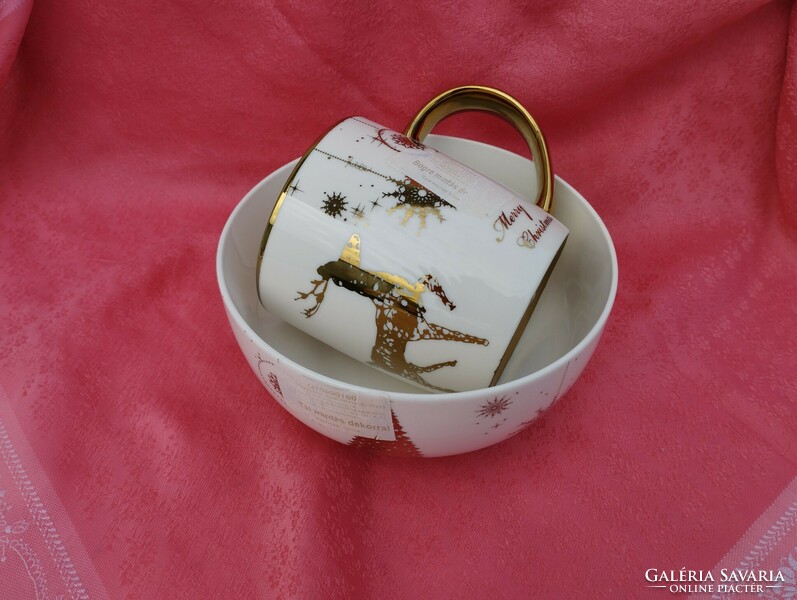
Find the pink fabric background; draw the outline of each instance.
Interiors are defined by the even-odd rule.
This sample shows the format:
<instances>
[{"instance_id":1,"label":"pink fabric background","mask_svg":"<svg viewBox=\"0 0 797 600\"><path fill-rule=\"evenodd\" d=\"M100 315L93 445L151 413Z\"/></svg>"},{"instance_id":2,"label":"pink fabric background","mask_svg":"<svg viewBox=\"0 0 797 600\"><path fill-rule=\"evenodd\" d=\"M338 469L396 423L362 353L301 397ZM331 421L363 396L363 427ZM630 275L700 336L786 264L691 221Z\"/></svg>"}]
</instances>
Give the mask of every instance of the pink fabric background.
<instances>
[{"instance_id":1,"label":"pink fabric background","mask_svg":"<svg viewBox=\"0 0 797 600\"><path fill-rule=\"evenodd\" d=\"M797 11L790 1L673 2L651 1L514 3L402 2L371 9L367 3L299 5L289 2L72 2L0 0L0 405L9 439L52 519L81 583L56 586L59 570L50 565L50 597L175 598L463 598L662 597L666 592L644 588L645 569L711 569L752 536L764 518L797 500L797 192ZM425 101L443 89L467 83L494 85L519 97L548 135L555 171L582 192L600 212L615 240L621 271L616 307L594 360L572 391L537 423L502 445L461 457L399 460L368 455L324 439L288 416L266 393L241 356L226 322L215 281L214 255L221 228L239 198L268 172L296 157L336 118L358 113L399 129ZM7 530L0 550L37 531L30 496L7 458L0 476ZM523 150L514 131L487 116L460 116L437 130ZM0 567L0 598L36 597L21 563L9 549ZM797 540L793 518L770 559L785 566ZM54 550L28 543L45 564Z\"/></svg>"}]
</instances>

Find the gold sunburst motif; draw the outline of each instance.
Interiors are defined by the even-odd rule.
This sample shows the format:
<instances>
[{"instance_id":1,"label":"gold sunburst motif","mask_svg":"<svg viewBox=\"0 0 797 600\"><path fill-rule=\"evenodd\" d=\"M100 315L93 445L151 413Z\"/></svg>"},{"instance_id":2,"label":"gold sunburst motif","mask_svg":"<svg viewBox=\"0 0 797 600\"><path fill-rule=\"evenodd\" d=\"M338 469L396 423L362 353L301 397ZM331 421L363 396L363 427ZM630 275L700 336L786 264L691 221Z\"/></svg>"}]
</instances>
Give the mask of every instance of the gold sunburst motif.
<instances>
[{"instance_id":1,"label":"gold sunburst motif","mask_svg":"<svg viewBox=\"0 0 797 600\"><path fill-rule=\"evenodd\" d=\"M441 224L445 219L440 211L441 208L450 208L456 210L454 206L415 180L406 176L403 180L391 178L388 180L397 187L391 192L383 192L382 198L390 197L398 199L396 204L387 210L388 215L400 210L405 210L401 225L406 225L414 215L419 218L419 229L426 229L426 221L428 216L435 216Z\"/></svg>"}]
</instances>

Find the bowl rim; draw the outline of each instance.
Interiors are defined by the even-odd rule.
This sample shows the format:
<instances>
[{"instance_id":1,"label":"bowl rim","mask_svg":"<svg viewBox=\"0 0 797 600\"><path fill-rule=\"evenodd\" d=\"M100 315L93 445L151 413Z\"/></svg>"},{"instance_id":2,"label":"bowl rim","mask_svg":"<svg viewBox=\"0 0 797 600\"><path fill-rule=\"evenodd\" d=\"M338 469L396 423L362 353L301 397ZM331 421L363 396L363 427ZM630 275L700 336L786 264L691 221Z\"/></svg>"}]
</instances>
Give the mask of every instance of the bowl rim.
<instances>
[{"instance_id":1,"label":"bowl rim","mask_svg":"<svg viewBox=\"0 0 797 600\"><path fill-rule=\"evenodd\" d=\"M387 394L392 401L413 402L427 402L431 400L446 402L454 402L482 395L487 391L499 395L546 376L555 371L578 355L599 336L604 328L615 301L618 284L618 263L613 241L603 221L588 201L575 188L556 175L555 183L566 187L583 202L588 212L593 216L608 245L612 267L609 294L601 314L585 336L565 354L543 368L518 378L489 387L466 391L438 393L426 392L397 392L367 387L335 379L312 370L280 353L259 336L243 317L235 305L229 292L224 275L223 262L223 249L238 213L251 197L280 170L295 165L298 158L276 168L249 190L237 204L229 216L220 235L216 255L216 267L217 281L227 313L253 342L257 340L279 358L280 363L284 363L302 374L323 384L365 394ZM452 136L430 135L431 147L435 139L448 139L478 146L483 146L516 159L529 160L505 149L474 140Z\"/></svg>"}]
</instances>

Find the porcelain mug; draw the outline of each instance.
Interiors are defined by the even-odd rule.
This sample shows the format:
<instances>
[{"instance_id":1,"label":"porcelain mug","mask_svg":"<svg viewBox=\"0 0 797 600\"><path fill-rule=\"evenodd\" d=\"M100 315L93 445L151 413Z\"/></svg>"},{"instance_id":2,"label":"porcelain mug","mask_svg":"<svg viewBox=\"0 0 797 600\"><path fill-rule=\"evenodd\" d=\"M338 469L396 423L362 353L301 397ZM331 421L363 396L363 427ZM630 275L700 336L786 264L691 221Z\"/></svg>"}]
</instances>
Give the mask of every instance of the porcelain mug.
<instances>
[{"instance_id":1,"label":"porcelain mug","mask_svg":"<svg viewBox=\"0 0 797 600\"><path fill-rule=\"evenodd\" d=\"M566 241L568 230L550 214L553 202L552 170L544 137L530 113L511 96L492 88L467 85L444 93L427 103L403 134L361 117L350 117L334 125L303 155L285 185L264 230L256 272L258 295L264 307L294 326L357 360L430 391L445 392L484 388L496 383L529 319ZM518 128L531 148L537 176L537 203L532 203L486 176L423 144L424 138L441 119L465 109L497 113Z\"/></svg>"}]
</instances>

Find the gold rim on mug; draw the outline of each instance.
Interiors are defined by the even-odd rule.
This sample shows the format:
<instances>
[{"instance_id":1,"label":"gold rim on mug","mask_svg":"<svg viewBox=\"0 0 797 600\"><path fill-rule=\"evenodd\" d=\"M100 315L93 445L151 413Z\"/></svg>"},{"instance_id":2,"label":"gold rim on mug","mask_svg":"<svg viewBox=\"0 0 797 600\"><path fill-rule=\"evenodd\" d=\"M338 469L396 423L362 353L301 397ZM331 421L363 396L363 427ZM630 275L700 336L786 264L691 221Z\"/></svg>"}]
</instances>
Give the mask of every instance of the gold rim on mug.
<instances>
[{"instance_id":1,"label":"gold rim on mug","mask_svg":"<svg viewBox=\"0 0 797 600\"><path fill-rule=\"evenodd\" d=\"M348 116L336 122L319 136L311 146L307 149L291 172L283 187L271 213L262 237L256 267L256 291L259 303L262 305L262 299L260 293L260 276L261 266L268 239L281 207L291 186L303 164L316 148L321 141L342 122L346 121Z\"/></svg>"}]
</instances>

